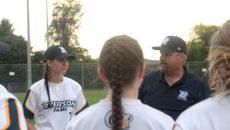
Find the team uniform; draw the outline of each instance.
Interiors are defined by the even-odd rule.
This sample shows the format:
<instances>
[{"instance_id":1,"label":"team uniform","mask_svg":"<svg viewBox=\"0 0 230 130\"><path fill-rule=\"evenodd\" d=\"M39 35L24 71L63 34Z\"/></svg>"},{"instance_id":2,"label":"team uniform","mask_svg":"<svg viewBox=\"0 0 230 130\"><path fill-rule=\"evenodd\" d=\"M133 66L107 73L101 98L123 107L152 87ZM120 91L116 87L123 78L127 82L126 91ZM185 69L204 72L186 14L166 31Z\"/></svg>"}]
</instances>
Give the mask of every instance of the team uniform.
<instances>
[{"instance_id":1,"label":"team uniform","mask_svg":"<svg viewBox=\"0 0 230 130\"><path fill-rule=\"evenodd\" d=\"M201 79L194 75L188 72L186 68L184 66L184 74L181 79L177 81L177 82L170 86L168 84L164 77L164 73L160 71L152 72L146 75L139 90L139 99L144 103L165 113L172 117L175 121L180 114L180 113L189 107L209 97L210 93L210 89L209 88Z\"/></svg>"},{"instance_id":2,"label":"team uniform","mask_svg":"<svg viewBox=\"0 0 230 130\"><path fill-rule=\"evenodd\" d=\"M125 130L171 130L174 122L172 118L161 112L155 109L141 103L140 100L136 99L128 99L123 98L122 101L122 107L124 112L124 116L122 122L122 129ZM112 127L111 122L111 113L112 115L111 106L111 100L107 99L103 99L98 103L86 109L80 113L80 114L73 118L71 120L68 124L66 128L66 130L111 130Z\"/></svg>"},{"instance_id":3,"label":"team uniform","mask_svg":"<svg viewBox=\"0 0 230 130\"><path fill-rule=\"evenodd\" d=\"M20 103L15 96L10 93L1 85L0 86L0 130L27 130L27 128L25 118L23 114L23 110L21 105Z\"/></svg>"},{"instance_id":4,"label":"team uniform","mask_svg":"<svg viewBox=\"0 0 230 130\"><path fill-rule=\"evenodd\" d=\"M41 80L32 85L29 91L24 103L24 107L25 117L31 119L35 116L35 129L38 130L63 130L66 125L70 120L73 116L85 107L87 104L86 100L81 87L77 82L69 78L65 77L64 77L62 82L57 84L51 83L49 81L50 101L49 103L46 88L44 83L44 79Z\"/></svg>"},{"instance_id":5,"label":"team uniform","mask_svg":"<svg viewBox=\"0 0 230 130\"><path fill-rule=\"evenodd\" d=\"M211 98L205 100L193 106L182 113L179 117L176 122L175 129L173 130L230 130L230 122L229 124L230 116L230 111L229 113L230 107L230 94L225 92L222 93L217 95Z\"/></svg>"}]
</instances>

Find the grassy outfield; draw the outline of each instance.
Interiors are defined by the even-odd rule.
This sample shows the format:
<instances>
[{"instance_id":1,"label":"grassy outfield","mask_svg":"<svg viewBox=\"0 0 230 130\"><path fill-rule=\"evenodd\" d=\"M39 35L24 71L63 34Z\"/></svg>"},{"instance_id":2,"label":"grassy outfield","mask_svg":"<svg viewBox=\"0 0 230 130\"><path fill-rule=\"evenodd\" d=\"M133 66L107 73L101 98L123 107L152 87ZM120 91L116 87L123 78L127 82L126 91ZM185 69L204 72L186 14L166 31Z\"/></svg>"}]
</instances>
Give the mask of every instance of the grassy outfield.
<instances>
[{"instance_id":1,"label":"grassy outfield","mask_svg":"<svg viewBox=\"0 0 230 130\"><path fill-rule=\"evenodd\" d=\"M107 91L106 89L84 89L84 93L88 102L90 105L98 102L100 99L105 98ZM26 95L26 92L22 92L20 93L14 93L14 94L23 104L23 101Z\"/></svg>"}]
</instances>

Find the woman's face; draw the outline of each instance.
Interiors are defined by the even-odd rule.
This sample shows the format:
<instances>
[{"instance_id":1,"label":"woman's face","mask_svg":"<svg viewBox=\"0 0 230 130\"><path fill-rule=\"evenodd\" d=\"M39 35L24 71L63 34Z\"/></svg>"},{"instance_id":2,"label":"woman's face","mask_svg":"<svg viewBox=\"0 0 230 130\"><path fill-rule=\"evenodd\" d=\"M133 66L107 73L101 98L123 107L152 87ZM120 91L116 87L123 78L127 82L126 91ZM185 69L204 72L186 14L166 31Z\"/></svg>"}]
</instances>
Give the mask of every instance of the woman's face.
<instances>
[{"instance_id":1,"label":"woman's face","mask_svg":"<svg viewBox=\"0 0 230 130\"><path fill-rule=\"evenodd\" d=\"M48 65L50 69L51 73L53 73L63 75L65 74L68 68L69 62L70 61L66 58L64 59L60 59L48 60Z\"/></svg>"}]
</instances>

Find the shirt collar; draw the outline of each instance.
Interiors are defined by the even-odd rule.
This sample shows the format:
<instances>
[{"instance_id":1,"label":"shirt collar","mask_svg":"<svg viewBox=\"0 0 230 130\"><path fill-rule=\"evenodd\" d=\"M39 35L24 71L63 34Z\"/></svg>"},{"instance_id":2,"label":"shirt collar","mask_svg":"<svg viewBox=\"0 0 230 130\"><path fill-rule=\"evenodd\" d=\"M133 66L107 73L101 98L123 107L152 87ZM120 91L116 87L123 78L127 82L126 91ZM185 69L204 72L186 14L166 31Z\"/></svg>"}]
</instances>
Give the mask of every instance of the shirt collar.
<instances>
[{"instance_id":1,"label":"shirt collar","mask_svg":"<svg viewBox=\"0 0 230 130\"><path fill-rule=\"evenodd\" d=\"M188 71L186 67L184 66L183 65L184 73L182 77L179 81L176 82L176 84L180 84L184 81L186 80L188 73ZM159 81L165 83L167 83L164 77L164 74L161 70L160 75L158 78Z\"/></svg>"}]
</instances>

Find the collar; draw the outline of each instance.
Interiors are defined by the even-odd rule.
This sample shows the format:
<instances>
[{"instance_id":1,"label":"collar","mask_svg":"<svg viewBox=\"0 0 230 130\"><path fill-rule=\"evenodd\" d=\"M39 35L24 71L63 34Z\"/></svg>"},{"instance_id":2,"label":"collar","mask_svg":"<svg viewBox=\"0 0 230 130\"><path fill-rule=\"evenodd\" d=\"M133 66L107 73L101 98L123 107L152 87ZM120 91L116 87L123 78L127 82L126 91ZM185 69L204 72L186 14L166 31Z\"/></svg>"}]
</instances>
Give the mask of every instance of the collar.
<instances>
[{"instance_id":1,"label":"collar","mask_svg":"<svg viewBox=\"0 0 230 130\"><path fill-rule=\"evenodd\" d=\"M179 84L183 83L187 78L188 72L187 68L184 66L183 65L184 73L181 79L177 81L177 82L173 84L173 87L176 83L176 85ZM160 72L160 76L159 74L158 80L163 83L168 84L165 79L164 76L164 74L161 70Z\"/></svg>"}]
</instances>

